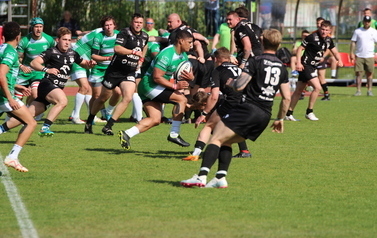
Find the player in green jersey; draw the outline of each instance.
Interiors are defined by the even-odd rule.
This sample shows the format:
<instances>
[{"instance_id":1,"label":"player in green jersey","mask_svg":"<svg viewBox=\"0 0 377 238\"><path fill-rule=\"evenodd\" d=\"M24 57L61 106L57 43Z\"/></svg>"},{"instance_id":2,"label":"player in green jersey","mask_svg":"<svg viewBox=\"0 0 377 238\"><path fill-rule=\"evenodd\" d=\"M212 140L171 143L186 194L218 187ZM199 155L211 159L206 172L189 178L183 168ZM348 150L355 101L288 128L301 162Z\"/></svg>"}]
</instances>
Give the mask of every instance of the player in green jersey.
<instances>
[{"instance_id":1,"label":"player in green jersey","mask_svg":"<svg viewBox=\"0 0 377 238\"><path fill-rule=\"evenodd\" d=\"M25 93L27 97L31 93L30 97L28 97L26 104L29 105L37 96L37 89L40 82L44 75L44 72L34 71L30 66L30 62L40 54L49 48L53 47L55 43L54 39L49 35L43 32L44 28L44 22L40 17L35 17L30 21L31 31L30 33L23 37L17 47L20 63L20 70L17 79L16 96L22 99Z\"/></svg>"},{"instance_id":2,"label":"player in green jersey","mask_svg":"<svg viewBox=\"0 0 377 238\"><path fill-rule=\"evenodd\" d=\"M176 36L174 44L169 46L160 52L153 61L151 66L146 74L138 85L138 91L143 101L145 110L148 117L143 119L135 126L125 131L119 131L119 135L121 146L125 149L130 149L130 138L138 134L146 131L155 126L159 125L161 120L161 108L163 103L174 103L172 127L169 135L167 139L172 142L185 147L191 145L180 137L179 132L187 102L186 97L178 90L188 88L189 84L186 80L192 81L195 78L192 72L183 71L181 78L183 80L173 83L170 80L178 65L182 62L188 60L187 53L193 45L193 37L188 31L179 31Z\"/></svg>"},{"instance_id":3,"label":"player in green jersey","mask_svg":"<svg viewBox=\"0 0 377 238\"><path fill-rule=\"evenodd\" d=\"M14 90L16 82L16 78L19 70L19 61L17 51L15 49L20 41L21 37L20 26L15 22L8 22L3 27L3 35L6 42L0 46L0 114L5 112L10 116L18 118L24 125L20 132L12 149L5 159L4 164L10 167L12 167L21 172L28 172L28 169L21 165L18 159L18 156L21 150L32 134L37 124L32 115L22 101L17 98L14 94ZM7 121L4 124L0 126L0 134L8 130Z\"/></svg>"}]
</instances>

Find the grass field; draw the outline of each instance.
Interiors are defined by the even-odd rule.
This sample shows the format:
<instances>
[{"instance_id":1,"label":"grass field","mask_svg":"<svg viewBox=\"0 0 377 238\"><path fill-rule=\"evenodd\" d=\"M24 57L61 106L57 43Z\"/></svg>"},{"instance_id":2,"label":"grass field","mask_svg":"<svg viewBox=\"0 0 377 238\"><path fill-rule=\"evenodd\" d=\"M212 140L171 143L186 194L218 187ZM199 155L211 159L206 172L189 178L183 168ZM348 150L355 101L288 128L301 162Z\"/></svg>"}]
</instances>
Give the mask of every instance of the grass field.
<instances>
[{"instance_id":1,"label":"grass field","mask_svg":"<svg viewBox=\"0 0 377 238\"><path fill-rule=\"evenodd\" d=\"M285 122L285 134L274 134L268 128L255 143L247 141L254 157L247 159L233 159L227 178L230 187L226 189L182 188L178 181L189 178L198 171L201 162L188 162L180 160L193 149L179 147L166 141L170 125L163 124L132 139L132 151L123 151L116 136L105 136L100 133L102 125L94 125L94 135L83 134L83 126L70 124L66 121L72 108L71 103L51 129L56 133L53 138L39 138L36 131L21 153L20 160L29 169L29 173L20 173L11 169L1 177L0 181L11 179L16 187L39 237L196 237L377 237L377 168L376 161L377 155L375 121L377 101L375 97L353 97L356 88L344 87L330 87L331 101L318 101L315 107L315 114L321 120L314 122L303 119L308 98L299 102L294 115L302 121L296 122ZM0 184L0 237L33 237L23 235L4 187ZM18 129L0 135L0 151L2 158L6 156L14 142ZM193 145L199 131L191 124L183 124L181 136ZM124 120L113 127L115 131L135 125ZM276 99L273 115L276 115L280 98ZM211 179L216 169L216 164L210 174ZM239 150L234 146L233 154ZM123 117L129 118L128 111Z\"/></svg>"}]
</instances>

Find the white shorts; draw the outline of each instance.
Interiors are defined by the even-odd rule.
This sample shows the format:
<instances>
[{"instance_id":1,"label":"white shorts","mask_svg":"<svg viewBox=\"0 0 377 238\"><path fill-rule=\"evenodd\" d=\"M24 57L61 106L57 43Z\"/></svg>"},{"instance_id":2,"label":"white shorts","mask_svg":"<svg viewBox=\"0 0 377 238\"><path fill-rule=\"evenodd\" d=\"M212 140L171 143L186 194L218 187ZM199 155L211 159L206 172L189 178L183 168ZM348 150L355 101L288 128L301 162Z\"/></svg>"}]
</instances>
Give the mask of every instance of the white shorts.
<instances>
[{"instance_id":1,"label":"white shorts","mask_svg":"<svg viewBox=\"0 0 377 238\"><path fill-rule=\"evenodd\" d=\"M0 113L5 112L12 112L13 110L10 105L8 101L6 102L5 102L2 104L0 104ZM15 99L17 103L21 106L24 106L24 103L20 100L17 98Z\"/></svg>"}]
</instances>

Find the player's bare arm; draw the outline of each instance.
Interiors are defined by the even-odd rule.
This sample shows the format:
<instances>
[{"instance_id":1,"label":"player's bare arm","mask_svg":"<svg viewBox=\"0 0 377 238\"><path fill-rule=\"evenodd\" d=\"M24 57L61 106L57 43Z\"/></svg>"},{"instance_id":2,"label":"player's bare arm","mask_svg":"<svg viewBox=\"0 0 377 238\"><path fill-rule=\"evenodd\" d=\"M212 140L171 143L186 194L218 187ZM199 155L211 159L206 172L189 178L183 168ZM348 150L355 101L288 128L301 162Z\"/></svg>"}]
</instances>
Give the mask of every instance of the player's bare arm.
<instances>
[{"instance_id":1,"label":"player's bare arm","mask_svg":"<svg viewBox=\"0 0 377 238\"><path fill-rule=\"evenodd\" d=\"M252 76L247 73L243 72L235 79L231 78L229 78L226 84L229 87L233 88L233 90L238 91L242 91L250 81L252 78Z\"/></svg>"},{"instance_id":2,"label":"player's bare arm","mask_svg":"<svg viewBox=\"0 0 377 238\"><path fill-rule=\"evenodd\" d=\"M38 56L33 60L31 61L30 65L33 69L37 71L42 71L51 74L57 75L59 73L59 69L53 68L49 68L44 66L44 61L42 57Z\"/></svg>"}]
</instances>

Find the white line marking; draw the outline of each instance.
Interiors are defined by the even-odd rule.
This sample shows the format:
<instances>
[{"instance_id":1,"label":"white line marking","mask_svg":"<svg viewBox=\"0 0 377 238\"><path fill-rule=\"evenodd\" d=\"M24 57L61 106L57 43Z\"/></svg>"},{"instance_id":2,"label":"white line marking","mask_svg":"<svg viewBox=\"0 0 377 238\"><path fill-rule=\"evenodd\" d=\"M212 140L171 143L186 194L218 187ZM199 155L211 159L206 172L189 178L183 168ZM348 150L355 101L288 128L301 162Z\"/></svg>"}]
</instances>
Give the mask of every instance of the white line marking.
<instances>
[{"instance_id":1,"label":"white line marking","mask_svg":"<svg viewBox=\"0 0 377 238\"><path fill-rule=\"evenodd\" d=\"M0 171L2 172L1 181L4 185L6 191L10 202L13 209L19 225L21 233L23 238L37 238L39 237L37 232L33 225L25 206L22 201L21 197L18 192L16 185L12 181L10 174L7 168L3 163L3 158L0 154Z\"/></svg>"}]
</instances>

